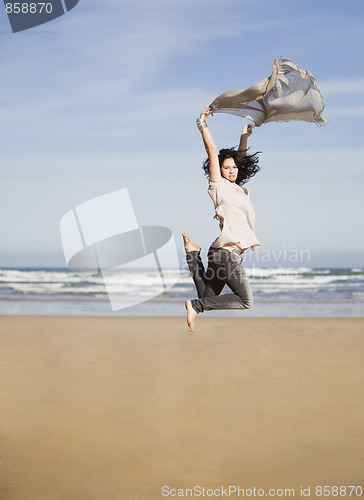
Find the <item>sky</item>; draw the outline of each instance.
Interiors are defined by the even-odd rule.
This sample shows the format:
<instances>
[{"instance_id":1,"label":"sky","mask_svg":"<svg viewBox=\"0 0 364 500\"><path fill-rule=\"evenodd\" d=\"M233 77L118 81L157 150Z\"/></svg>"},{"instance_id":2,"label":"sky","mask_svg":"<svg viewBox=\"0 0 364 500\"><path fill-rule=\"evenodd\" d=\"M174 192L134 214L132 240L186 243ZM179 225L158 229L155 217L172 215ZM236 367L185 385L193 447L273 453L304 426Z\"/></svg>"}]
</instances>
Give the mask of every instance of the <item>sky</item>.
<instances>
[{"instance_id":1,"label":"sky","mask_svg":"<svg viewBox=\"0 0 364 500\"><path fill-rule=\"evenodd\" d=\"M201 168L205 154L195 121L203 107L227 90L248 87L270 75L272 62L279 57L289 58L312 73L323 94L326 106L324 116L331 124L323 128L311 123L270 123L255 129L249 141L251 151L260 151L261 171L247 184L256 212L256 233L262 246L252 258L262 263L263 256L271 255L266 267L279 263L308 267L364 267L364 232L362 228L364 172L363 118L364 114L364 4L362 0L335 1L257 0L80 0L79 4L64 16L36 28L13 34L4 10L0 5L1 117L0 180L0 267L65 266L59 226L62 216L74 207L95 197L127 187L139 224L164 226L172 229L181 259L183 252L181 233L185 231L206 251L219 233L212 202L207 193L207 180ZM238 145L241 127L249 123L242 118L225 113L209 118L209 127L219 148ZM294 262L283 256L304 255Z\"/></svg>"}]
</instances>

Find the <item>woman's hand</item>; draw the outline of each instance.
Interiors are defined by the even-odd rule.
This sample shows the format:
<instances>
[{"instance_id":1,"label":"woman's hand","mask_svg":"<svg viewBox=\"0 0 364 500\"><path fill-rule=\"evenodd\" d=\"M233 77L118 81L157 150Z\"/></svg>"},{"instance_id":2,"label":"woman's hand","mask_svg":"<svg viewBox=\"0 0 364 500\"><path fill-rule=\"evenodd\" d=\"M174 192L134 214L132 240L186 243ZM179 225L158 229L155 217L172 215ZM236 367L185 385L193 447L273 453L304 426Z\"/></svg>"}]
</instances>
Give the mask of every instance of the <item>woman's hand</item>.
<instances>
[{"instance_id":1,"label":"woman's hand","mask_svg":"<svg viewBox=\"0 0 364 500\"><path fill-rule=\"evenodd\" d=\"M243 128L241 136L246 136L247 139L252 133L253 129L253 125L254 124L250 123L248 125Z\"/></svg>"},{"instance_id":2,"label":"woman's hand","mask_svg":"<svg viewBox=\"0 0 364 500\"><path fill-rule=\"evenodd\" d=\"M209 106L206 106L201 112L200 117L200 119L205 120L206 120L209 115L211 114L212 115L211 111Z\"/></svg>"}]
</instances>

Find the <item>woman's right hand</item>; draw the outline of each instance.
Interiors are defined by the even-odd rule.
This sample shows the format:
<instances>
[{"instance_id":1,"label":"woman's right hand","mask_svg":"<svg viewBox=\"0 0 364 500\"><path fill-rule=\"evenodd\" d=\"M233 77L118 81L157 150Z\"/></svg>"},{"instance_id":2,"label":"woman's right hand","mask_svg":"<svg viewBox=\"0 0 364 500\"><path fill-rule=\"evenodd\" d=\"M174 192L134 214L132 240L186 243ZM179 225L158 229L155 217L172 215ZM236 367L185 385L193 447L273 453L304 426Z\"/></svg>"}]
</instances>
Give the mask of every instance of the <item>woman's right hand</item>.
<instances>
[{"instance_id":1,"label":"woman's right hand","mask_svg":"<svg viewBox=\"0 0 364 500\"><path fill-rule=\"evenodd\" d=\"M201 112L200 117L202 120L206 120L207 118L210 114L212 115L211 111L209 106L206 106Z\"/></svg>"}]
</instances>

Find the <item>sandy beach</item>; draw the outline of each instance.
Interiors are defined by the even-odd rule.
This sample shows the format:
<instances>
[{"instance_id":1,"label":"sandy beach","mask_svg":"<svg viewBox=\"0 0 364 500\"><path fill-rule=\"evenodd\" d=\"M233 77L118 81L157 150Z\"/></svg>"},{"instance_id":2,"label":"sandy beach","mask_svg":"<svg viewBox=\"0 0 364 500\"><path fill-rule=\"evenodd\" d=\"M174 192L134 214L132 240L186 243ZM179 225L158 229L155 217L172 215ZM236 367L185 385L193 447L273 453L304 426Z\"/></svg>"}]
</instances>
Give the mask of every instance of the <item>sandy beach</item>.
<instances>
[{"instance_id":1,"label":"sandy beach","mask_svg":"<svg viewBox=\"0 0 364 500\"><path fill-rule=\"evenodd\" d=\"M300 497L300 488L311 486L310 497L315 498L315 486L364 485L364 318L210 318L206 315L198 319L194 336L188 333L184 318L107 317L0 316L1 382L1 426L2 500L122 500L167 498L196 486L215 489L215 497L222 487L263 490L266 497L269 489L293 489L296 497ZM231 488L231 498L238 498Z\"/></svg>"}]
</instances>

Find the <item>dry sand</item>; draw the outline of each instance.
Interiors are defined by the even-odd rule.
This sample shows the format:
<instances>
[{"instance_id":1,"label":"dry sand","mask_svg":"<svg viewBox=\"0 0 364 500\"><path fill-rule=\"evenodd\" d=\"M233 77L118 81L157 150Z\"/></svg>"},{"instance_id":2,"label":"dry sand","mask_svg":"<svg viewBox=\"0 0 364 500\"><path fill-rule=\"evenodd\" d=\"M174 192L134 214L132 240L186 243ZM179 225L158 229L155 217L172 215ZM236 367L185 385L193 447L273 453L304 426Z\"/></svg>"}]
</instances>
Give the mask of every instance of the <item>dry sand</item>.
<instances>
[{"instance_id":1,"label":"dry sand","mask_svg":"<svg viewBox=\"0 0 364 500\"><path fill-rule=\"evenodd\" d=\"M316 485L364 485L364 318L297 319L243 318L211 318L198 317L197 334L189 335L184 318L16 317L0 317L2 492L3 500L122 500L162 498L162 486L173 488L192 488L198 485L210 488L233 485L245 488L295 488L295 496L300 497L300 486L311 486L311 498L317 498L312 489Z\"/></svg>"}]
</instances>

